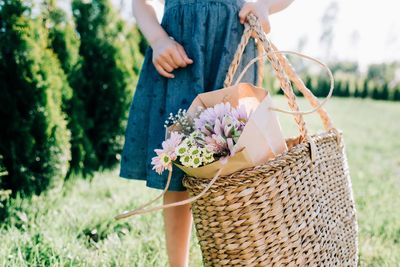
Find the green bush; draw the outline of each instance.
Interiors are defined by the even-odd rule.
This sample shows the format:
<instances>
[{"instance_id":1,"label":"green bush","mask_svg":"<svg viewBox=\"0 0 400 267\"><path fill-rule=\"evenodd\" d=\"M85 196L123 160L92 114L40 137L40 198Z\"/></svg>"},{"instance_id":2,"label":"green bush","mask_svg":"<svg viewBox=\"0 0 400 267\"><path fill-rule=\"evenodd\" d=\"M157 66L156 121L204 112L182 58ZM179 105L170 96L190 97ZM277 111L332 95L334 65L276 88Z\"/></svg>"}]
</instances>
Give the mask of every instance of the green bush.
<instances>
[{"instance_id":1,"label":"green bush","mask_svg":"<svg viewBox=\"0 0 400 267\"><path fill-rule=\"evenodd\" d=\"M126 38L129 43L129 51L131 55L132 59L132 66L133 70L136 76L139 75L142 65L144 57L143 58L144 52L142 54L141 48L141 44L144 37L141 35L139 29L135 26L128 26L127 29Z\"/></svg>"},{"instance_id":2,"label":"green bush","mask_svg":"<svg viewBox=\"0 0 400 267\"><path fill-rule=\"evenodd\" d=\"M368 81L369 80L365 79L363 85L362 91L360 95L363 98L367 98L368 96Z\"/></svg>"},{"instance_id":3,"label":"green bush","mask_svg":"<svg viewBox=\"0 0 400 267\"><path fill-rule=\"evenodd\" d=\"M400 101L400 83L394 90L392 98L393 101Z\"/></svg>"},{"instance_id":4,"label":"green bush","mask_svg":"<svg viewBox=\"0 0 400 267\"><path fill-rule=\"evenodd\" d=\"M14 196L18 191L24 194L39 193L55 183L62 181L67 171L70 157L70 133L67 128L67 123L61 108L62 98L70 95L70 89L65 82L66 78L55 56L48 47L48 39L40 19L32 19L30 2L19 0L2 0L0 10L0 115L2 122L0 134L0 153L3 157L3 164L8 174L0 177L0 189L12 189Z\"/></svg>"},{"instance_id":5,"label":"green bush","mask_svg":"<svg viewBox=\"0 0 400 267\"><path fill-rule=\"evenodd\" d=\"M79 53L82 60L72 82L72 87L82 103L80 116L83 122L84 134L88 139L85 157L84 161L90 161L93 171L114 167L118 161L118 156L121 152L129 107L135 86L135 79L129 42L126 37L126 28L124 22L120 20L112 9L109 1L105 0L80 1L74 0L72 6L77 31L80 37L80 44ZM87 172L92 171L84 166Z\"/></svg>"},{"instance_id":6,"label":"green bush","mask_svg":"<svg viewBox=\"0 0 400 267\"><path fill-rule=\"evenodd\" d=\"M139 29L138 32L140 36L139 47L141 54L145 54L145 52L147 48L149 45L149 44L143 34Z\"/></svg>"},{"instance_id":7,"label":"green bush","mask_svg":"<svg viewBox=\"0 0 400 267\"><path fill-rule=\"evenodd\" d=\"M318 87L317 85L317 89L314 94L318 97L325 97L328 95L330 87L330 81L324 77L320 75L318 75L317 81Z\"/></svg>"},{"instance_id":8,"label":"green bush","mask_svg":"<svg viewBox=\"0 0 400 267\"><path fill-rule=\"evenodd\" d=\"M67 75L70 76L77 64L79 59L79 38L75 31L74 26L72 22L65 12L65 11L57 7L55 0L46 0L43 5L43 12L44 24L48 32L49 41L52 49L57 56L60 62L62 68Z\"/></svg>"},{"instance_id":9,"label":"green bush","mask_svg":"<svg viewBox=\"0 0 400 267\"><path fill-rule=\"evenodd\" d=\"M361 93L358 87L356 87L354 93L354 97L358 98L361 97Z\"/></svg>"},{"instance_id":10,"label":"green bush","mask_svg":"<svg viewBox=\"0 0 400 267\"><path fill-rule=\"evenodd\" d=\"M333 94L334 96L338 96L338 97L342 96L342 82L341 80L337 80L336 82L335 80L335 88Z\"/></svg>"},{"instance_id":11,"label":"green bush","mask_svg":"<svg viewBox=\"0 0 400 267\"><path fill-rule=\"evenodd\" d=\"M74 28L73 24L64 11L56 6L55 0L46 0L43 6L44 23L48 31L50 46L57 56L59 61L68 78L68 84L72 84L74 80L79 81L79 66L81 59L79 56L79 38ZM63 110L68 116L68 128L71 132L71 155L70 166L66 178L68 178L73 174L86 176L88 168L89 172L97 167L97 162L93 157L92 151L93 151L91 143L85 133L83 126L85 123L83 114L84 110L82 101L76 92L73 90L71 98L63 100Z\"/></svg>"},{"instance_id":12,"label":"green bush","mask_svg":"<svg viewBox=\"0 0 400 267\"><path fill-rule=\"evenodd\" d=\"M383 85L381 92L380 99L383 100L389 100L389 86L387 82L386 81Z\"/></svg>"},{"instance_id":13,"label":"green bush","mask_svg":"<svg viewBox=\"0 0 400 267\"><path fill-rule=\"evenodd\" d=\"M342 90L342 96L345 97L350 97L350 81L348 80L343 82L345 83L344 84Z\"/></svg>"}]
</instances>

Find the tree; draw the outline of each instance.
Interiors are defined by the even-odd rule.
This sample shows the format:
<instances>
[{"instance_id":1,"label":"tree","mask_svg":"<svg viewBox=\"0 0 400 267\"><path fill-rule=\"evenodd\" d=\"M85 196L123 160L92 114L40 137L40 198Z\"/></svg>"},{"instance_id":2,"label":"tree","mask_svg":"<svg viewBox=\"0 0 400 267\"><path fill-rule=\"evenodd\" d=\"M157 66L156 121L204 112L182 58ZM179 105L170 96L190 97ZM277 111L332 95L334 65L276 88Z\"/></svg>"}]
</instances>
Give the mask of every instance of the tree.
<instances>
[{"instance_id":1,"label":"tree","mask_svg":"<svg viewBox=\"0 0 400 267\"><path fill-rule=\"evenodd\" d=\"M70 158L70 133L67 128L67 123L62 110L62 97L70 95L70 89L65 83L66 78L54 54L48 47L48 38L46 32L42 26L42 19L31 17L31 1L13 0L3 0L0 10L0 114L2 123L0 133L0 154L3 158L2 163L7 173L0 177L0 187L4 189L11 189L14 196L18 190L24 194L39 193L51 186L63 180L68 168L68 162Z\"/></svg>"},{"instance_id":2,"label":"tree","mask_svg":"<svg viewBox=\"0 0 400 267\"><path fill-rule=\"evenodd\" d=\"M62 67L68 78L68 84L70 85L79 83L80 75L79 68L81 60L79 53L79 39L73 25L65 12L56 6L55 0L45 0L43 3L43 12L44 24L49 34L49 42L50 46L57 56ZM93 151L92 145L84 130L85 121L84 110L84 105L82 101L78 96L74 89L71 97L63 100L63 110L68 116L68 128L71 132L71 159L69 163L70 166L66 176L67 179L73 174L85 176L97 167L97 162L92 153L86 153Z\"/></svg>"},{"instance_id":3,"label":"tree","mask_svg":"<svg viewBox=\"0 0 400 267\"><path fill-rule=\"evenodd\" d=\"M343 82L345 83L344 84L342 90L343 90L342 95L344 97L350 97L350 81L348 80Z\"/></svg>"},{"instance_id":4,"label":"tree","mask_svg":"<svg viewBox=\"0 0 400 267\"><path fill-rule=\"evenodd\" d=\"M394 80L395 78L395 72L397 68L397 67L396 63L392 63L390 64L386 63L382 63L380 64L372 64L368 66L367 75L367 79L371 81L372 81L380 86L382 86L385 82Z\"/></svg>"},{"instance_id":5,"label":"tree","mask_svg":"<svg viewBox=\"0 0 400 267\"><path fill-rule=\"evenodd\" d=\"M396 101L400 101L400 85L398 85L395 89L393 95L393 100Z\"/></svg>"},{"instance_id":6,"label":"tree","mask_svg":"<svg viewBox=\"0 0 400 267\"><path fill-rule=\"evenodd\" d=\"M141 54L145 54L145 52L147 48L149 45L149 44L142 32L138 28L138 33L140 37L138 38L139 42L140 43L138 43Z\"/></svg>"},{"instance_id":7,"label":"tree","mask_svg":"<svg viewBox=\"0 0 400 267\"><path fill-rule=\"evenodd\" d=\"M339 97L342 96L342 85L343 87L342 82L343 84L342 80L338 80L335 84L335 86L334 95Z\"/></svg>"},{"instance_id":8,"label":"tree","mask_svg":"<svg viewBox=\"0 0 400 267\"><path fill-rule=\"evenodd\" d=\"M361 93L361 97L363 98L367 98L369 93L368 94L369 90L368 81L367 79L364 79L362 92Z\"/></svg>"},{"instance_id":9,"label":"tree","mask_svg":"<svg viewBox=\"0 0 400 267\"><path fill-rule=\"evenodd\" d=\"M385 82L382 87L382 89L380 99L385 100L389 100L389 86L387 82Z\"/></svg>"},{"instance_id":10,"label":"tree","mask_svg":"<svg viewBox=\"0 0 400 267\"><path fill-rule=\"evenodd\" d=\"M81 99L83 106L82 116L84 123L84 132L90 142L92 148L87 150L85 158L90 159L93 170L97 170L105 168L113 168L118 161L117 155L121 153L128 112L135 84L131 53L129 49L129 43L126 38L126 30L123 22L117 17L108 0L100 0L84 1L74 0L72 6L76 27L80 37L79 53L82 59L79 67L79 71L74 78L72 85L77 96Z\"/></svg>"},{"instance_id":11,"label":"tree","mask_svg":"<svg viewBox=\"0 0 400 267\"><path fill-rule=\"evenodd\" d=\"M361 93L358 88L358 86L356 86L354 93L354 97L357 98L361 97Z\"/></svg>"},{"instance_id":12,"label":"tree","mask_svg":"<svg viewBox=\"0 0 400 267\"><path fill-rule=\"evenodd\" d=\"M359 73L359 66L357 62L349 61L338 61L329 64L329 67L334 74L338 72L351 74L355 75L353 74Z\"/></svg>"},{"instance_id":13,"label":"tree","mask_svg":"<svg viewBox=\"0 0 400 267\"><path fill-rule=\"evenodd\" d=\"M317 80L318 88L315 92L315 96L320 97L325 97L328 95L330 87L330 81L327 80L324 76L320 75L319 74Z\"/></svg>"},{"instance_id":14,"label":"tree","mask_svg":"<svg viewBox=\"0 0 400 267\"><path fill-rule=\"evenodd\" d=\"M140 46L141 46L142 38L144 38L140 33L138 28L135 26L128 26L127 29L126 37L128 42L129 42L129 49L132 59L133 66L133 70L136 75L139 75L144 57L143 57L146 47L142 53Z\"/></svg>"},{"instance_id":15,"label":"tree","mask_svg":"<svg viewBox=\"0 0 400 267\"><path fill-rule=\"evenodd\" d=\"M79 58L79 38L76 33L73 25L64 10L61 9L56 6L56 0L44 0L43 5L43 12L44 24L48 32L50 46L57 56L64 71L69 77L78 62Z\"/></svg>"},{"instance_id":16,"label":"tree","mask_svg":"<svg viewBox=\"0 0 400 267\"><path fill-rule=\"evenodd\" d=\"M313 90L313 86L312 79L311 75L306 75L305 80L304 78L304 83L306 87L312 91Z\"/></svg>"},{"instance_id":17,"label":"tree","mask_svg":"<svg viewBox=\"0 0 400 267\"><path fill-rule=\"evenodd\" d=\"M372 98L377 100L380 99L380 93L378 87L375 86L373 90L372 91L372 96L371 96Z\"/></svg>"}]
</instances>

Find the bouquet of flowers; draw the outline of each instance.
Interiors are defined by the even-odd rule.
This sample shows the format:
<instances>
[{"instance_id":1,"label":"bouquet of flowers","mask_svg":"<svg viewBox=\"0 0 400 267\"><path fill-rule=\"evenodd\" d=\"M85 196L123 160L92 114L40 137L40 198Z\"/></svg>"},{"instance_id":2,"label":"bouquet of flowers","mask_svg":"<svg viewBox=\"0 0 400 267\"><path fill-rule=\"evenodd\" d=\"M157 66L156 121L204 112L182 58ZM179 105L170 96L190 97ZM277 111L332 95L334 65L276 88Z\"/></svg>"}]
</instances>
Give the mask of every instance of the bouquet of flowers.
<instances>
[{"instance_id":1,"label":"bouquet of flowers","mask_svg":"<svg viewBox=\"0 0 400 267\"><path fill-rule=\"evenodd\" d=\"M170 114L164 125L166 129L165 141L162 142L162 148L155 149L156 156L152 158L153 170L160 174L167 170L171 171L174 164L191 176L197 177L210 178L224 165L225 169L221 174L223 175L262 163L287 150L286 144L278 121L275 114L268 109L272 104L268 91L243 84L238 87L227 88L200 94L194 100L188 110L180 109L177 114Z\"/></svg>"},{"instance_id":2,"label":"bouquet of flowers","mask_svg":"<svg viewBox=\"0 0 400 267\"><path fill-rule=\"evenodd\" d=\"M171 114L165 123L164 128L174 125L174 130L170 133L170 137L162 142L162 149L155 149L157 156L152 158L153 169L160 174L166 169L171 170L173 162L179 166L183 166L191 168L197 168L218 160L226 164L228 157L234 156L237 149L235 146L248 120L249 115L243 105L235 108L228 102L218 104L212 107L207 108L197 107L194 117L185 110L180 109L176 115Z\"/></svg>"}]
</instances>

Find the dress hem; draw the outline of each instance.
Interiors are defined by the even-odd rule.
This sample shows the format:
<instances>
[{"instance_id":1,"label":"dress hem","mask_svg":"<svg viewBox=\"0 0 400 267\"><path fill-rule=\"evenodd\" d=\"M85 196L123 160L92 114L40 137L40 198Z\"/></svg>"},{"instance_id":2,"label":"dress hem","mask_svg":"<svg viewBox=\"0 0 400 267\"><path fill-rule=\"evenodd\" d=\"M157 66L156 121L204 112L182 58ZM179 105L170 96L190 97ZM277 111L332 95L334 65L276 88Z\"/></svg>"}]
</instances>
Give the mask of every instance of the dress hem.
<instances>
[{"instance_id":1,"label":"dress hem","mask_svg":"<svg viewBox=\"0 0 400 267\"><path fill-rule=\"evenodd\" d=\"M155 189L164 190L165 186L165 184L155 182L145 177L147 176L143 175L136 175L128 174L124 172L120 172L118 176L121 178L132 180L134 180L145 181L147 187ZM177 186L179 187L174 186L174 185L171 180L171 182L170 185L167 191L182 192L184 192L188 190L186 188L182 186L183 187Z\"/></svg>"}]
</instances>

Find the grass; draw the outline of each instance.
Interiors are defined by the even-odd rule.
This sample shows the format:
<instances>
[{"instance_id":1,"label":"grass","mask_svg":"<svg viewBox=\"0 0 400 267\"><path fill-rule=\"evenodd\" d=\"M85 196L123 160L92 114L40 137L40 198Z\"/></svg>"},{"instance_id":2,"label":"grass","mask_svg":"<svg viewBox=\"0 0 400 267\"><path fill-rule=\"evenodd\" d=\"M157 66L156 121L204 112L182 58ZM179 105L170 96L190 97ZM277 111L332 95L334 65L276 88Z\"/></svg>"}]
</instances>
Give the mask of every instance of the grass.
<instances>
[{"instance_id":1,"label":"grass","mask_svg":"<svg viewBox=\"0 0 400 267\"><path fill-rule=\"evenodd\" d=\"M112 217L124 210L133 208L149 200L158 194L157 190L146 188L143 182L117 178L118 169L109 172L99 173L91 180L75 179L65 184L63 188L55 188L44 194L27 199L14 199L11 204L9 217L0 227L0 266L163 266L167 266L166 248L164 242L162 212L157 212L115 222ZM398 117L400 113L400 103L366 100L333 98L327 105L327 110L331 114L335 127L343 129L358 214L359 234L360 266L399 266L400 258L400 200L399 196L400 184L400 125ZM190 266L201 266L201 255L193 227ZM290 115L281 114L280 118L285 132L288 136L297 134ZM307 123L313 132L322 127L317 115L307 115ZM278 105L283 106L285 101L281 96L275 98ZM300 99L302 109L307 109L304 99Z\"/></svg>"}]
</instances>

